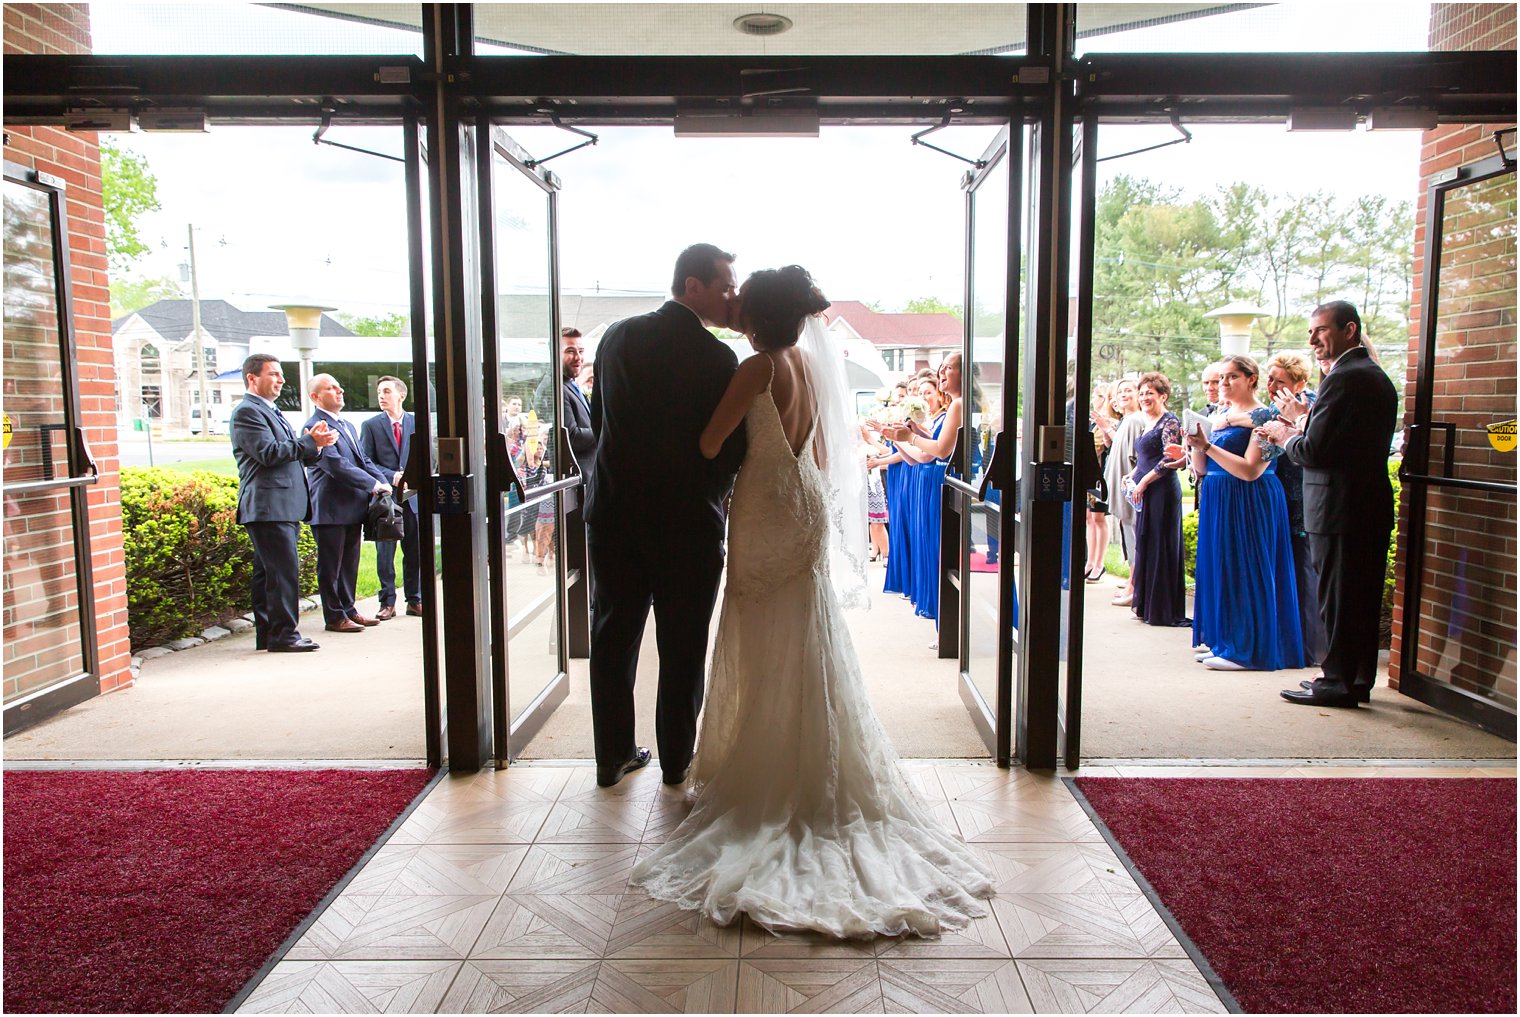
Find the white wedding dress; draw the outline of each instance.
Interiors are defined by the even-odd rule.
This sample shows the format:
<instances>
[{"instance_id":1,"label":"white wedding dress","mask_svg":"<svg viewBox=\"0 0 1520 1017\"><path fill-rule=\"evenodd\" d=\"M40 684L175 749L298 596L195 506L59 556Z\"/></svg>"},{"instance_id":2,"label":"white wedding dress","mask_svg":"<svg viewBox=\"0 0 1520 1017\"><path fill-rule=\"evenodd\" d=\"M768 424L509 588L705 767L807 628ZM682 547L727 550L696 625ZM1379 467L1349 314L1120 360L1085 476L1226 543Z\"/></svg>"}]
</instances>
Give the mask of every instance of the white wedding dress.
<instances>
[{"instance_id":1,"label":"white wedding dress","mask_svg":"<svg viewBox=\"0 0 1520 1017\"><path fill-rule=\"evenodd\" d=\"M993 896L991 877L967 845L928 816L899 773L897 756L870 705L842 610L829 578L829 500L813 452L817 422L798 456L791 452L769 387L752 402L745 419L749 449L733 490L727 582L690 787L695 807L668 840L634 868L633 882L654 897L702 912L719 924L730 924L742 911L763 927L778 930L811 929L839 938L906 934L935 936L987 912L977 899Z\"/></svg>"}]
</instances>

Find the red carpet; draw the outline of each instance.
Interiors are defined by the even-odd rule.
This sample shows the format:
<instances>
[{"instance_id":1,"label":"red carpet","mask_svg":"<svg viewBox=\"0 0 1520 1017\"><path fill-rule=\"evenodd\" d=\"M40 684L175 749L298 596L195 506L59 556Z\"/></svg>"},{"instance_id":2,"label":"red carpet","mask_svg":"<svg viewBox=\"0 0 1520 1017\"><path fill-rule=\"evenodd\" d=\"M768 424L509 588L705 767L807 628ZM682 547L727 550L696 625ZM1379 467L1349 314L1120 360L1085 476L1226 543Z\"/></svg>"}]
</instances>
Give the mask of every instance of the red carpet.
<instances>
[{"instance_id":1,"label":"red carpet","mask_svg":"<svg viewBox=\"0 0 1520 1017\"><path fill-rule=\"evenodd\" d=\"M429 770L188 771L134 772L11 771L4 774L4 1009L9 1012L218 1012L425 786Z\"/></svg>"},{"instance_id":2,"label":"red carpet","mask_svg":"<svg viewBox=\"0 0 1520 1017\"><path fill-rule=\"evenodd\" d=\"M1516 1012L1516 783L1511 779L1178 779L1077 778L1076 784L1247 1013Z\"/></svg>"},{"instance_id":3,"label":"red carpet","mask_svg":"<svg viewBox=\"0 0 1520 1017\"><path fill-rule=\"evenodd\" d=\"M985 555L981 552L973 551L970 556L970 567L972 572L977 573L995 573L999 571L999 563L988 564Z\"/></svg>"}]
</instances>

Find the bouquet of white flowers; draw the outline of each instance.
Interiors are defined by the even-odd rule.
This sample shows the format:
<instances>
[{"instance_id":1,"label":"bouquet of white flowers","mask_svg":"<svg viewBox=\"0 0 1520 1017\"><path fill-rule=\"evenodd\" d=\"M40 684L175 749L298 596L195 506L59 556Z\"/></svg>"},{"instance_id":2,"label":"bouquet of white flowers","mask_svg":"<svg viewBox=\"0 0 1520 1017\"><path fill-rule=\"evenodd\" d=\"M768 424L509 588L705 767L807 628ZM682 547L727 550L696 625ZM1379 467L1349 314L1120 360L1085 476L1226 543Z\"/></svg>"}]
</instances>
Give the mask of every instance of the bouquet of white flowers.
<instances>
[{"instance_id":1,"label":"bouquet of white flowers","mask_svg":"<svg viewBox=\"0 0 1520 1017\"><path fill-rule=\"evenodd\" d=\"M925 402L920 397L910 396L897 405L897 409L908 418L917 423L922 424L926 423L928 410Z\"/></svg>"}]
</instances>

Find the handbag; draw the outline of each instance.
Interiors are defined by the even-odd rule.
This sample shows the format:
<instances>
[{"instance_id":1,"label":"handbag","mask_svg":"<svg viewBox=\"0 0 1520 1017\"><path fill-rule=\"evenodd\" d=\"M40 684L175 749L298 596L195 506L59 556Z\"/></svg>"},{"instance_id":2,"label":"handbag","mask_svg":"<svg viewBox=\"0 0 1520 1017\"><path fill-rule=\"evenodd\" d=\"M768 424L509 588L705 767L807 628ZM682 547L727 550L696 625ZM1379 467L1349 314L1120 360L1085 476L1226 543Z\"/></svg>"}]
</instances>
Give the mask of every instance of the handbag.
<instances>
[{"instance_id":1,"label":"handbag","mask_svg":"<svg viewBox=\"0 0 1520 1017\"><path fill-rule=\"evenodd\" d=\"M363 531L363 539L371 541L399 541L403 539L404 529L403 510L390 493L380 492L371 495L370 504Z\"/></svg>"}]
</instances>

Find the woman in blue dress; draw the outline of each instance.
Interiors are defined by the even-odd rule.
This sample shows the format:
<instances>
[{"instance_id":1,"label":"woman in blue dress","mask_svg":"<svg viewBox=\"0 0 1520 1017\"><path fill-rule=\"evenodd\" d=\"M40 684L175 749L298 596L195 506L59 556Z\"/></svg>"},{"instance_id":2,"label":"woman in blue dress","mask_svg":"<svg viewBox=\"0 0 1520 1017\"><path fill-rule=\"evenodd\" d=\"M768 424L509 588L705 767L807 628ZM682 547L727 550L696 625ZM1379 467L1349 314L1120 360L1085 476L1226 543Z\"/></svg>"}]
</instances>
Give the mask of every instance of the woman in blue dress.
<instances>
[{"instance_id":1,"label":"woman in blue dress","mask_svg":"<svg viewBox=\"0 0 1520 1017\"><path fill-rule=\"evenodd\" d=\"M1187 624L1182 529L1181 489L1177 471L1186 463L1184 458L1167 459L1166 446L1180 446L1182 439L1181 423L1166 407L1172 390L1168 379L1160 372L1149 372L1139 378L1138 402L1144 428L1134 443L1137 465L1128 480L1134 489L1111 493L1111 498L1128 497L1136 509L1132 610L1142 621L1155 626L1177 626Z\"/></svg>"},{"instance_id":2,"label":"woman in blue dress","mask_svg":"<svg viewBox=\"0 0 1520 1017\"><path fill-rule=\"evenodd\" d=\"M940 527L942 516L941 490L948 463L963 419L961 354L955 353L949 356L939 370L939 382L926 380L920 384L919 393L935 415L927 427L912 423L893 435L904 455L920 462L914 467L913 482L916 493L916 508L912 507L914 602L917 615L938 621L940 553ZM941 411L939 402L946 396L950 401Z\"/></svg>"},{"instance_id":3,"label":"woman in blue dress","mask_svg":"<svg viewBox=\"0 0 1520 1017\"><path fill-rule=\"evenodd\" d=\"M1224 671L1299 668L1304 664L1286 500L1272 463L1264 457L1250 426L1231 426L1223 418L1215 418L1212 437L1205 439L1199 430L1186 436L1195 471L1202 479L1195 572L1194 642L1207 644L1208 654L1199 657L1207 668ZM1255 396L1260 372L1254 360L1243 355L1221 360L1221 392L1236 412L1265 411Z\"/></svg>"}]
</instances>

